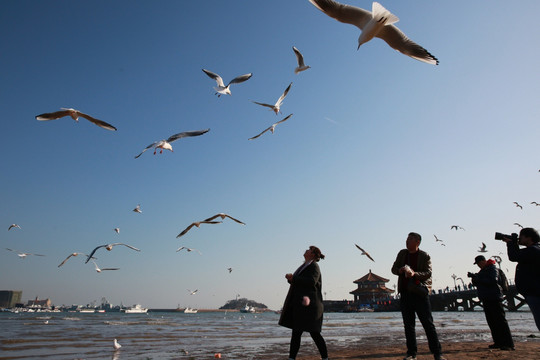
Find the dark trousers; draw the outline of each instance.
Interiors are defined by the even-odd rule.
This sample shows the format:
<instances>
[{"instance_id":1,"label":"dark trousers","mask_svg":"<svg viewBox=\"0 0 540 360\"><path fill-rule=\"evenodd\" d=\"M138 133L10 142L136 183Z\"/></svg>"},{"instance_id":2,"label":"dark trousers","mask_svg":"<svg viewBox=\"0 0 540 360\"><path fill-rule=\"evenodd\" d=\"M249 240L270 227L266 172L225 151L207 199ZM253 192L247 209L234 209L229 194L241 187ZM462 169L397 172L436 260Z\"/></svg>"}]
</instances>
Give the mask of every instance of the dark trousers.
<instances>
[{"instance_id":1,"label":"dark trousers","mask_svg":"<svg viewBox=\"0 0 540 360\"><path fill-rule=\"evenodd\" d=\"M482 302L485 314L486 319L492 335L493 340L496 345L508 347L514 347L514 345L510 330L506 319L504 309L501 301L497 300L492 301L484 300Z\"/></svg>"},{"instance_id":2,"label":"dark trousers","mask_svg":"<svg viewBox=\"0 0 540 360\"><path fill-rule=\"evenodd\" d=\"M407 356L416 356L417 350L416 334L415 329L416 315L417 315L425 331L431 353L437 356L441 354L441 347L433 321L430 302L428 296L419 295L408 293L402 293L400 302L401 304L401 311L403 319L406 339L407 351Z\"/></svg>"},{"instance_id":3,"label":"dark trousers","mask_svg":"<svg viewBox=\"0 0 540 360\"><path fill-rule=\"evenodd\" d=\"M290 345L289 358L295 359L300 347L301 342L301 338L303 331L299 330L293 330L292 333ZM309 332L316 345L322 358L324 359L328 357L327 349L325 341L320 332Z\"/></svg>"}]
</instances>

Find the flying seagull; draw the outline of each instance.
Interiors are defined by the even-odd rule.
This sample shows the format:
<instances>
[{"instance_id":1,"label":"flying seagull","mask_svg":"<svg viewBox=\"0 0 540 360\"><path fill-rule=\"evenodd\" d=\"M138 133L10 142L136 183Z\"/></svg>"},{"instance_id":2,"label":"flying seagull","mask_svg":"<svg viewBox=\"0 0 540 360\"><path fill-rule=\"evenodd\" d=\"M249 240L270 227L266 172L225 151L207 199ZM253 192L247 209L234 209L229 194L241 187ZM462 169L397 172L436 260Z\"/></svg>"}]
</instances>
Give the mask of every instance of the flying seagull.
<instances>
[{"instance_id":1,"label":"flying seagull","mask_svg":"<svg viewBox=\"0 0 540 360\"><path fill-rule=\"evenodd\" d=\"M219 217L223 220L227 217L236 222L243 225L247 225L245 223L239 220L234 218L227 214L223 213L219 213L209 218L204 220L205 221L211 221Z\"/></svg>"},{"instance_id":2,"label":"flying seagull","mask_svg":"<svg viewBox=\"0 0 540 360\"><path fill-rule=\"evenodd\" d=\"M518 202L514 202L512 203L516 205L516 207L517 207L521 209L523 208Z\"/></svg>"},{"instance_id":3,"label":"flying seagull","mask_svg":"<svg viewBox=\"0 0 540 360\"><path fill-rule=\"evenodd\" d=\"M442 244L443 240L441 240L435 235L434 235L436 242L441 242Z\"/></svg>"},{"instance_id":4,"label":"flying seagull","mask_svg":"<svg viewBox=\"0 0 540 360\"><path fill-rule=\"evenodd\" d=\"M214 87L216 94L219 98L222 95L231 95L231 92L229 88L231 84L240 83L244 82L251 78L252 73L241 75L237 77L232 80L225 86L222 78L217 74L205 69L201 70L208 75L208 76L216 81L218 87Z\"/></svg>"},{"instance_id":5,"label":"flying seagull","mask_svg":"<svg viewBox=\"0 0 540 360\"><path fill-rule=\"evenodd\" d=\"M293 82L291 82L277 101L274 105L252 101L256 104L263 106L268 107L278 115L280 112L280 108L291 87L292 83Z\"/></svg>"},{"instance_id":6,"label":"flying seagull","mask_svg":"<svg viewBox=\"0 0 540 360\"><path fill-rule=\"evenodd\" d=\"M454 229L457 231L458 229L465 230L463 227L456 225L452 225L451 228L451 230Z\"/></svg>"},{"instance_id":7,"label":"flying seagull","mask_svg":"<svg viewBox=\"0 0 540 360\"><path fill-rule=\"evenodd\" d=\"M289 115L283 119L273 124L257 135L248 139L248 140L252 140L257 138L259 137L266 132L269 131L273 134L277 125L289 119L293 114L291 114Z\"/></svg>"},{"instance_id":8,"label":"flying seagull","mask_svg":"<svg viewBox=\"0 0 540 360\"><path fill-rule=\"evenodd\" d=\"M358 39L358 50L362 44L371 40L372 38L377 37L385 41L389 46L398 51L417 60L425 62L429 64L438 65L438 59L431 54L425 49L411 40L398 28L393 24L399 21L398 17L392 14L377 2L373 2L372 7L372 12L353 6L339 3L332 0L308 0L317 8L329 16L341 22L356 26L362 31Z\"/></svg>"},{"instance_id":9,"label":"flying seagull","mask_svg":"<svg viewBox=\"0 0 540 360\"><path fill-rule=\"evenodd\" d=\"M101 128L113 131L115 131L118 129L112 125L105 122L101 120L96 119L86 114L74 109L70 108L60 108L63 110L50 113L46 113L35 116L37 120L44 121L55 120L66 116L70 116L74 121L78 122L79 117L83 117Z\"/></svg>"},{"instance_id":10,"label":"flying seagull","mask_svg":"<svg viewBox=\"0 0 540 360\"><path fill-rule=\"evenodd\" d=\"M87 254L80 252L75 252L71 254L57 266L60 267L66 263L68 259L72 258L70 257L75 257L79 255L89 256Z\"/></svg>"},{"instance_id":11,"label":"flying seagull","mask_svg":"<svg viewBox=\"0 0 540 360\"><path fill-rule=\"evenodd\" d=\"M97 264L94 260L91 261L94 263L96 272L101 273L102 271L113 270L119 270L119 268L99 268L99 266Z\"/></svg>"},{"instance_id":12,"label":"flying seagull","mask_svg":"<svg viewBox=\"0 0 540 360\"><path fill-rule=\"evenodd\" d=\"M368 253L363 249L359 246L355 244L356 247L362 252L361 255L365 255L371 260L374 262L374 260L370 255L369 253Z\"/></svg>"},{"instance_id":13,"label":"flying seagull","mask_svg":"<svg viewBox=\"0 0 540 360\"><path fill-rule=\"evenodd\" d=\"M175 251L178 252L184 249L188 250L187 251L187 252L196 251L201 255L203 254L199 251L199 250L191 248L187 248L187 247L182 246Z\"/></svg>"},{"instance_id":14,"label":"flying seagull","mask_svg":"<svg viewBox=\"0 0 540 360\"><path fill-rule=\"evenodd\" d=\"M18 256L22 259L26 258L28 255L39 256L45 256L45 255L29 253L21 252L20 251L8 248L4 248L9 251L16 252Z\"/></svg>"},{"instance_id":15,"label":"flying seagull","mask_svg":"<svg viewBox=\"0 0 540 360\"><path fill-rule=\"evenodd\" d=\"M118 234L119 234L120 230L119 228L114 228L113 230Z\"/></svg>"},{"instance_id":16,"label":"flying seagull","mask_svg":"<svg viewBox=\"0 0 540 360\"><path fill-rule=\"evenodd\" d=\"M179 139L186 137L190 137L199 136L206 133L211 129L204 129L206 130L201 130L184 132L172 135L168 139L164 140L160 140L153 143L149 145L139 154L135 158L139 157L146 151L151 148L154 148L154 156L158 148L160 149L160 155L164 149L173 152L172 148L171 143Z\"/></svg>"},{"instance_id":17,"label":"flying seagull","mask_svg":"<svg viewBox=\"0 0 540 360\"><path fill-rule=\"evenodd\" d=\"M483 242L482 241L482 245L479 249L478 252L487 252L486 248L487 248L486 244Z\"/></svg>"},{"instance_id":18,"label":"flying seagull","mask_svg":"<svg viewBox=\"0 0 540 360\"><path fill-rule=\"evenodd\" d=\"M96 251L101 248L105 248L106 250L111 251L114 246L121 245L125 246L136 251L140 251L141 250L130 245L122 243L113 243L109 244L101 245L92 250L93 251L89 254L85 263L89 263L88 262Z\"/></svg>"},{"instance_id":19,"label":"flying seagull","mask_svg":"<svg viewBox=\"0 0 540 360\"><path fill-rule=\"evenodd\" d=\"M210 221L204 220L202 221L194 222L184 229L181 233L176 236L176 238L178 238L186 234L192 227L196 226L197 228L200 227L201 224L215 224L222 223L222 221Z\"/></svg>"},{"instance_id":20,"label":"flying seagull","mask_svg":"<svg viewBox=\"0 0 540 360\"><path fill-rule=\"evenodd\" d=\"M230 274L233 270L234 269L230 267L227 269L229 272Z\"/></svg>"},{"instance_id":21,"label":"flying seagull","mask_svg":"<svg viewBox=\"0 0 540 360\"><path fill-rule=\"evenodd\" d=\"M515 225L521 228L523 228L523 226L522 225L518 223L514 223L513 225Z\"/></svg>"},{"instance_id":22,"label":"flying seagull","mask_svg":"<svg viewBox=\"0 0 540 360\"><path fill-rule=\"evenodd\" d=\"M142 211L140 207L140 204L139 204L131 211L138 213L142 213Z\"/></svg>"},{"instance_id":23,"label":"flying seagull","mask_svg":"<svg viewBox=\"0 0 540 360\"><path fill-rule=\"evenodd\" d=\"M292 48L296 56L298 65L294 70L295 74L297 74L310 68L310 66L307 66L305 65L303 56L297 48L293 46Z\"/></svg>"},{"instance_id":24,"label":"flying seagull","mask_svg":"<svg viewBox=\"0 0 540 360\"><path fill-rule=\"evenodd\" d=\"M14 228L22 229L21 228L18 224L12 224L8 227L8 231Z\"/></svg>"},{"instance_id":25,"label":"flying seagull","mask_svg":"<svg viewBox=\"0 0 540 360\"><path fill-rule=\"evenodd\" d=\"M198 289L197 289L193 291L192 291L188 289L188 291L190 294L191 295L195 295L198 291Z\"/></svg>"},{"instance_id":26,"label":"flying seagull","mask_svg":"<svg viewBox=\"0 0 540 360\"><path fill-rule=\"evenodd\" d=\"M534 201L529 204L532 204L536 206L540 206L540 203Z\"/></svg>"}]
</instances>

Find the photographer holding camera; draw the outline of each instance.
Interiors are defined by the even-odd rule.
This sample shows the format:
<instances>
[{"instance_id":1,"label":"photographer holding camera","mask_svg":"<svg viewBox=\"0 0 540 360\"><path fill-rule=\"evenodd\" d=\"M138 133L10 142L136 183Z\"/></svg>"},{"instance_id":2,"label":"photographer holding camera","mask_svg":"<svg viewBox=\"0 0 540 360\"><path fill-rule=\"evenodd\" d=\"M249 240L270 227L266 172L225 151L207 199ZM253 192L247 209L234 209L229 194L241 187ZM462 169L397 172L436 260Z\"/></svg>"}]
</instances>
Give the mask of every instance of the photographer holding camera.
<instances>
[{"instance_id":1,"label":"photographer holding camera","mask_svg":"<svg viewBox=\"0 0 540 360\"><path fill-rule=\"evenodd\" d=\"M502 240L507 243L507 249L509 260L517 263L515 274L515 283L518 292L523 295L534 317L537 328L540 330L540 244L539 246L540 236L536 230L532 228L523 228L520 232L519 237L515 234L507 235L496 233L495 239ZM520 250L519 245L526 246Z\"/></svg>"},{"instance_id":2,"label":"photographer holding camera","mask_svg":"<svg viewBox=\"0 0 540 360\"><path fill-rule=\"evenodd\" d=\"M495 260L491 259L487 260L484 256L480 255L475 258L474 264L478 265L481 270L477 273L468 272L467 276L471 278L473 285L476 285L478 297L482 303L486 319L491 332L494 343L489 348L497 348L503 350L514 350L514 344L508 324L505 315L504 309L502 304L503 298L502 289L499 284L499 273L495 264Z\"/></svg>"}]
</instances>

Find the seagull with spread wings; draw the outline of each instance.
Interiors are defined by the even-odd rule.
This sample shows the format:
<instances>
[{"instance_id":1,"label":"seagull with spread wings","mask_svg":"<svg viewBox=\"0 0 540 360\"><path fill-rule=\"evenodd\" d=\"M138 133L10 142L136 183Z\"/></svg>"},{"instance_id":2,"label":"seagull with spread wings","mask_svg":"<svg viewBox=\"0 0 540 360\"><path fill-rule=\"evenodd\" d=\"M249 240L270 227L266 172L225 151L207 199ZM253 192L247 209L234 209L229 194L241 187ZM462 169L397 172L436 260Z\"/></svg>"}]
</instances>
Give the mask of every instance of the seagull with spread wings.
<instances>
[{"instance_id":1,"label":"seagull with spread wings","mask_svg":"<svg viewBox=\"0 0 540 360\"><path fill-rule=\"evenodd\" d=\"M298 65L294 70L295 74L297 74L310 68L310 66L305 65L303 56L299 50L294 46L292 48L296 56Z\"/></svg>"},{"instance_id":2,"label":"seagull with spread wings","mask_svg":"<svg viewBox=\"0 0 540 360\"><path fill-rule=\"evenodd\" d=\"M178 252L184 249L188 252L196 251L201 255L203 254L198 250L193 248L189 248L182 246L180 247L175 251Z\"/></svg>"},{"instance_id":3,"label":"seagull with spread wings","mask_svg":"<svg viewBox=\"0 0 540 360\"><path fill-rule=\"evenodd\" d=\"M163 150L168 150L174 152L172 148L171 143L181 138L198 136L202 135L208 132L211 129L204 129L206 130L189 131L176 134L172 135L167 139L160 140L153 143L149 145L139 154L135 158L139 157L146 151L151 148L154 148L154 156L159 148L160 150L160 154L163 153Z\"/></svg>"},{"instance_id":4,"label":"seagull with spread wings","mask_svg":"<svg viewBox=\"0 0 540 360\"><path fill-rule=\"evenodd\" d=\"M213 88L216 92L215 94L219 97L222 95L231 95L230 86L232 84L241 83L246 81L252 77L252 73L241 75L233 79L225 86L222 78L217 74L205 69L202 69L203 72L216 81L217 85L218 86Z\"/></svg>"},{"instance_id":5,"label":"seagull with spread wings","mask_svg":"<svg viewBox=\"0 0 540 360\"><path fill-rule=\"evenodd\" d=\"M29 253L24 252L20 252L20 251L8 248L4 248L9 251L16 252L18 256L22 259L23 259L30 255L37 256L41 256L41 257L45 256L45 255Z\"/></svg>"},{"instance_id":6,"label":"seagull with spread wings","mask_svg":"<svg viewBox=\"0 0 540 360\"><path fill-rule=\"evenodd\" d=\"M272 135L274 133L275 129L276 126L281 123L284 122L290 118L293 114L291 114L289 115L283 119L273 124L257 135L250 138L247 140L252 140L257 138L261 136L263 134L268 131L271 131Z\"/></svg>"},{"instance_id":7,"label":"seagull with spread wings","mask_svg":"<svg viewBox=\"0 0 540 360\"><path fill-rule=\"evenodd\" d=\"M101 273L102 271L113 270L119 270L119 268L99 268L99 266L97 264L94 260L91 261L94 263L96 272Z\"/></svg>"},{"instance_id":8,"label":"seagull with spread wings","mask_svg":"<svg viewBox=\"0 0 540 360\"><path fill-rule=\"evenodd\" d=\"M438 59L422 47L411 40L397 27L393 24L399 21L398 17L392 14L377 2L373 2L371 12L355 6L342 4L332 0L309 0L312 4L327 15L343 23L354 25L360 29L361 33L358 39L358 47L376 37L385 41L389 46L405 55L409 56L415 59L429 64L438 65Z\"/></svg>"},{"instance_id":9,"label":"seagull with spread wings","mask_svg":"<svg viewBox=\"0 0 540 360\"><path fill-rule=\"evenodd\" d=\"M138 213L142 213L142 211L139 203L132 211Z\"/></svg>"},{"instance_id":10,"label":"seagull with spread wings","mask_svg":"<svg viewBox=\"0 0 540 360\"><path fill-rule=\"evenodd\" d=\"M458 229L462 230L466 230L464 228L458 225L452 225L451 227L451 231L453 229L457 231Z\"/></svg>"},{"instance_id":11,"label":"seagull with spread wings","mask_svg":"<svg viewBox=\"0 0 540 360\"><path fill-rule=\"evenodd\" d=\"M12 224L8 227L8 231L9 231L14 228L22 229L21 228L18 224Z\"/></svg>"},{"instance_id":12,"label":"seagull with spread wings","mask_svg":"<svg viewBox=\"0 0 540 360\"><path fill-rule=\"evenodd\" d=\"M212 221L204 220L202 221L198 221L194 222L187 227L180 233L175 237L177 238L181 237L184 235L192 228L195 226L195 227L199 228L201 224L215 224L222 223L222 221Z\"/></svg>"},{"instance_id":13,"label":"seagull with spread wings","mask_svg":"<svg viewBox=\"0 0 540 360\"><path fill-rule=\"evenodd\" d=\"M522 205L521 205L517 202L513 202L513 204L517 205L515 206L521 209L523 209Z\"/></svg>"},{"instance_id":14,"label":"seagull with spread wings","mask_svg":"<svg viewBox=\"0 0 540 360\"><path fill-rule=\"evenodd\" d=\"M291 87L292 83L293 82L291 82L277 101L274 105L263 103L252 101L256 104L266 107L270 108L277 116L280 112L281 114L280 108Z\"/></svg>"},{"instance_id":15,"label":"seagull with spread wings","mask_svg":"<svg viewBox=\"0 0 540 360\"><path fill-rule=\"evenodd\" d=\"M198 289L194 290L195 291L192 291L188 289L187 290L190 294L191 295L195 295L198 291Z\"/></svg>"},{"instance_id":16,"label":"seagull with spread wings","mask_svg":"<svg viewBox=\"0 0 540 360\"><path fill-rule=\"evenodd\" d=\"M93 256L96 251L101 248L105 248L106 250L111 251L114 246L120 245L125 246L133 250L141 252L139 251L141 250L130 245L123 243L110 243L112 244L107 244L98 246L92 250L92 251L87 257L87 261L86 259L85 263L88 263Z\"/></svg>"},{"instance_id":17,"label":"seagull with spread wings","mask_svg":"<svg viewBox=\"0 0 540 360\"><path fill-rule=\"evenodd\" d=\"M60 267L66 263L71 257L75 257L79 255L83 255L88 257L88 255L84 253L80 252L75 252L71 254L57 266Z\"/></svg>"},{"instance_id":18,"label":"seagull with spread wings","mask_svg":"<svg viewBox=\"0 0 540 360\"><path fill-rule=\"evenodd\" d=\"M374 259L370 256L371 255L359 246L356 244L354 245L362 252L361 255L365 255L371 260L374 262Z\"/></svg>"},{"instance_id":19,"label":"seagull with spread wings","mask_svg":"<svg viewBox=\"0 0 540 360\"><path fill-rule=\"evenodd\" d=\"M204 220L205 221L211 221L219 217L223 220L226 218L228 218L240 224L245 225L246 225L245 223L235 218L234 218L227 214L223 213L219 213L209 218Z\"/></svg>"},{"instance_id":20,"label":"seagull with spread wings","mask_svg":"<svg viewBox=\"0 0 540 360\"><path fill-rule=\"evenodd\" d=\"M81 112L77 110L70 108L61 108L62 110L50 113L46 113L35 116L37 120L44 121L55 120L66 116L70 116L74 121L78 122L79 117L82 117L93 123L101 128L113 131L115 131L118 129L112 125L101 120L96 119L89 115Z\"/></svg>"}]
</instances>

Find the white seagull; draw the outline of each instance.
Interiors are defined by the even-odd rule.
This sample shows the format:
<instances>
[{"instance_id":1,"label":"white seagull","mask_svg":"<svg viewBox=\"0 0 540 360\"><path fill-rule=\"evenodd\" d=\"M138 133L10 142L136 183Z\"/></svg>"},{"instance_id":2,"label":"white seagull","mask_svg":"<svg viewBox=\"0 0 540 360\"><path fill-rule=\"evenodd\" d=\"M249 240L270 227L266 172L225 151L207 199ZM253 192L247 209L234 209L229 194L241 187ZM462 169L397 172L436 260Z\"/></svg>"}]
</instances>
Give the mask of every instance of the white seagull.
<instances>
[{"instance_id":1,"label":"white seagull","mask_svg":"<svg viewBox=\"0 0 540 360\"><path fill-rule=\"evenodd\" d=\"M361 255L365 255L371 260L374 262L374 260L370 255L369 253L368 253L363 249L359 246L355 244L356 247L362 252Z\"/></svg>"},{"instance_id":2,"label":"white seagull","mask_svg":"<svg viewBox=\"0 0 540 360\"><path fill-rule=\"evenodd\" d=\"M392 14L377 2L373 2L372 7L372 12L353 6L339 3L332 0L308 0L320 10L329 16L341 22L357 26L362 31L358 39L358 48L363 44L371 40L372 38L377 37L385 41L389 46L398 51L417 60L425 62L429 64L438 65L438 59L422 47L411 40L397 27L393 24L399 21L398 17Z\"/></svg>"},{"instance_id":3,"label":"white seagull","mask_svg":"<svg viewBox=\"0 0 540 360\"><path fill-rule=\"evenodd\" d=\"M257 138L259 137L266 132L269 131L273 134L277 125L289 119L293 114L291 114L289 115L283 119L273 124L257 135L250 138L247 140L252 140Z\"/></svg>"},{"instance_id":4,"label":"white seagull","mask_svg":"<svg viewBox=\"0 0 540 360\"><path fill-rule=\"evenodd\" d=\"M142 213L142 211L139 203L132 211L138 213Z\"/></svg>"},{"instance_id":5,"label":"white seagull","mask_svg":"<svg viewBox=\"0 0 540 360\"><path fill-rule=\"evenodd\" d=\"M194 222L184 229L181 233L176 236L176 238L178 238L186 234L189 230L195 226L198 228L199 228L201 224L215 224L222 223L222 221L210 221L205 220L201 221L198 221Z\"/></svg>"},{"instance_id":6,"label":"white seagull","mask_svg":"<svg viewBox=\"0 0 540 360\"><path fill-rule=\"evenodd\" d=\"M454 229L457 231L458 229L465 230L464 228L458 225L452 225L451 228L451 230Z\"/></svg>"},{"instance_id":7,"label":"white seagull","mask_svg":"<svg viewBox=\"0 0 540 360\"><path fill-rule=\"evenodd\" d=\"M8 248L4 248L9 251L16 252L18 256L22 259L26 258L28 255L41 256L45 256L45 255L29 253L21 252L20 251Z\"/></svg>"},{"instance_id":8,"label":"white seagull","mask_svg":"<svg viewBox=\"0 0 540 360\"><path fill-rule=\"evenodd\" d=\"M236 222L243 225L247 225L245 223L235 218L234 218L227 214L223 213L219 213L209 218L204 220L205 221L211 221L217 218L217 217L221 217L222 221L223 220L227 217Z\"/></svg>"},{"instance_id":9,"label":"white seagull","mask_svg":"<svg viewBox=\"0 0 540 360\"><path fill-rule=\"evenodd\" d=\"M280 108L291 87L292 83L293 82L291 82L277 101L274 105L252 101L256 104L263 106L268 107L278 115L280 112Z\"/></svg>"},{"instance_id":10,"label":"white seagull","mask_svg":"<svg viewBox=\"0 0 540 360\"><path fill-rule=\"evenodd\" d=\"M160 140L153 143L149 145L139 154L135 158L139 157L146 151L151 148L154 148L154 156L158 148L160 149L160 155L164 149L173 152L171 144L172 142L185 137L190 137L199 136L206 133L211 129L204 129L206 130L201 130L184 132L172 135L168 139L164 140Z\"/></svg>"},{"instance_id":11,"label":"white seagull","mask_svg":"<svg viewBox=\"0 0 540 360\"><path fill-rule=\"evenodd\" d=\"M202 254L199 250L191 248L187 248L187 247L182 246L175 251L178 252L184 249L188 251L186 252L197 251L201 256Z\"/></svg>"},{"instance_id":12,"label":"white seagull","mask_svg":"<svg viewBox=\"0 0 540 360\"><path fill-rule=\"evenodd\" d=\"M121 348L122 346L122 345L118 343L117 339L115 338L113 341L113 346L114 350L117 350Z\"/></svg>"},{"instance_id":13,"label":"white seagull","mask_svg":"<svg viewBox=\"0 0 540 360\"><path fill-rule=\"evenodd\" d=\"M214 89L219 98L222 95L231 95L231 92L229 88L231 84L241 83L249 79L252 75L252 73L241 75L237 77L232 80L225 86L222 78L217 74L205 69L201 70L208 75L208 76L216 81L217 85Z\"/></svg>"},{"instance_id":14,"label":"white seagull","mask_svg":"<svg viewBox=\"0 0 540 360\"><path fill-rule=\"evenodd\" d=\"M9 231L14 228L22 229L21 228L18 224L12 224L8 227L8 231Z\"/></svg>"},{"instance_id":15,"label":"white seagull","mask_svg":"<svg viewBox=\"0 0 540 360\"><path fill-rule=\"evenodd\" d=\"M70 257L75 257L79 255L89 256L87 254L80 252L75 252L71 254L57 266L60 267L66 263L68 259L72 258Z\"/></svg>"},{"instance_id":16,"label":"white seagull","mask_svg":"<svg viewBox=\"0 0 540 360\"><path fill-rule=\"evenodd\" d=\"M96 272L101 273L102 271L113 270L119 270L119 268L99 268L99 266L97 264L94 260L91 261L94 263Z\"/></svg>"},{"instance_id":17,"label":"white seagull","mask_svg":"<svg viewBox=\"0 0 540 360\"><path fill-rule=\"evenodd\" d=\"M44 121L55 120L66 116L70 116L74 121L78 122L79 117L83 117L96 125L107 130L116 131L116 127L101 120L96 119L86 114L74 109L70 108L60 108L63 110L50 113L46 113L35 116L37 120Z\"/></svg>"},{"instance_id":18,"label":"white seagull","mask_svg":"<svg viewBox=\"0 0 540 360\"><path fill-rule=\"evenodd\" d=\"M119 228L114 228L113 230L118 234L119 234L120 230Z\"/></svg>"},{"instance_id":19,"label":"white seagull","mask_svg":"<svg viewBox=\"0 0 540 360\"><path fill-rule=\"evenodd\" d=\"M298 65L294 70L295 74L297 74L310 68L310 66L307 66L305 65L303 56L297 48L293 46L292 48L296 56Z\"/></svg>"},{"instance_id":20,"label":"white seagull","mask_svg":"<svg viewBox=\"0 0 540 360\"><path fill-rule=\"evenodd\" d=\"M188 291L190 294L191 295L195 295L198 291L198 289L197 289L193 291L192 291L188 289Z\"/></svg>"},{"instance_id":21,"label":"white seagull","mask_svg":"<svg viewBox=\"0 0 540 360\"><path fill-rule=\"evenodd\" d=\"M92 250L93 251L89 254L85 263L88 263L96 251L101 248L105 248L106 250L111 251L114 246L118 245L122 245L127 247L133 250L141 252L139 251L141 250L130 245L122 243L113 243L109 244L101 245Z\"/></svg>"}]
</instances>

